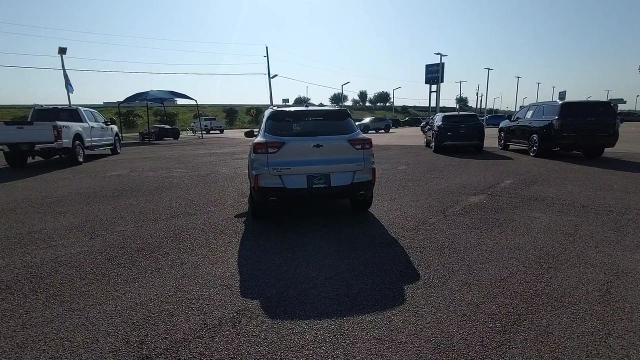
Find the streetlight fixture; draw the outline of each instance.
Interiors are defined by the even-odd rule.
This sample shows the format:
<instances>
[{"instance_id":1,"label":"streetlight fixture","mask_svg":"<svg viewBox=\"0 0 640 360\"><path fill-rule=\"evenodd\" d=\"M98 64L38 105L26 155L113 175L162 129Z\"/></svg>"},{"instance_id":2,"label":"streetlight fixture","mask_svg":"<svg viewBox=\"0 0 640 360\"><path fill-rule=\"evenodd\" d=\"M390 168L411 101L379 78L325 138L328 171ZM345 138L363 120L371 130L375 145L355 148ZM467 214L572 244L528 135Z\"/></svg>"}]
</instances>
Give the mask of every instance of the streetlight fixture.
<instances>
[{"instance_id":1,"label":"streetlight fixture","mask_svg":"<svg viewBox=\"0 0 640 360\"><path fill-rule=\"evenodd\" d=\"M609 95L610 91L613 91L609 89L604 89L606 90L602 90L606 92L606 100L609 100Z\"/></svg>"},{"instance_id":2,"label":"streetlight fixture","mask_svg":"<svg viewBox=\"0 0 640 360\"><path fill-rule=\"evenodd\" d=\"M275 75L270 76L270 79L274 79L279 76L277 75L279 74L273 74Z\"/></svg>"},{"instance_id":3,"label":"streetlight fixture","mask_svg":"<svg viewBox=\"0 0 640 360\"><path fill-rule=\"evenodd\" d=\"M522 102L522 107L524 107L525 100L529 97L524 96L526 97L523 97Z\"/></svg>"},{"instance_id":4,"label":"streetlight fixture","mask_svg":"<svg viewBox=\"0 0 640 360\"><path fill-rule=\"evenodd\" d=\"M350 81L347 81L341 85L341 96L340 103L342 108L344 104L344 89L343 91L344 86L350 83Z\"/></svg>"},{"instance_id":5,"label":"streetlight fixture","mask_svg":"<svg viewBox=\"0 0 640 360\"><path fill-rule=\"evenodd\" d=\"M539 98L539 90L541 83L542 82L537 82L537 87L536 98L536 102L538 102Z\"/></svg>"},{"instance_id":6,"label":"streetlight fixture","mask_svg":"<svg viewBox=\"0 0 640 360\"><path fill-rule=\"evenodd\" d=\"M588 96L587 95L586 100L591 100L589 99L593 96Z\"/></svg>"},{"instance_id":7,"label":"streetlight fixture","mask_svg":"<svg viewBox=\"0 0 640 360\"><path fill-rule=\"evenodd\" d=\"M458 98L461 98L462 96L462 84L466 82L468 82L464 80L459 80L461 81L456 81L455 83L459 84L459 94ZM458 113L460 109L456 101L456 106L458 109Z\"/></svg>"},{"instance_id":8,"label":"streetlight fixture","mask_svg":"<svg viewBox=\"0 0 640 360\"><path fill-rule=\"evenodd\" d=\"M519 86L519 82L522 77L520 76L515 76L515 77L517 80L516 92L515 96L514 111L515 113L517 110L518 96Z\"/></svg>"},{"instance_id":9,"label":"streetlight fixture","mask_svg":"<svg viewBox=\"0 0 640 360\"><path fill-rule=\"evenodd\" d=\"M485 93L485 110L484 114L486 118L487 114L487 107L489 95L488 97L489 84L489 81L490 71L495 70L489 67L486 67L483 69L487 70L486 90Z\"/></svg>"},{"instance_id":10,"label":"streetlight fixture","mask_svg":"<svg viewBox=\"0 0 640 360\"><path fill-rule=\"evenodd\" d=\"M394 119L395 117L395 91L399 89L401 89L401 87L397 87L393 89L392 90L392 112Z\"/></svg>"},{"instance_id":11,"label":"streetlight fixture","mask_svg":"<svg viewBox=\"0 0 640 360\"><path fill-rule=\"evenodd\" d=\"M439 66L438 83L436 89L437 94L436 95L436 113L440 113L440 99L441 85L443 72L442 67L442 58L448 56L448 55L438 52L433 54L439 56Z\"/></svg>"}]
</instances>

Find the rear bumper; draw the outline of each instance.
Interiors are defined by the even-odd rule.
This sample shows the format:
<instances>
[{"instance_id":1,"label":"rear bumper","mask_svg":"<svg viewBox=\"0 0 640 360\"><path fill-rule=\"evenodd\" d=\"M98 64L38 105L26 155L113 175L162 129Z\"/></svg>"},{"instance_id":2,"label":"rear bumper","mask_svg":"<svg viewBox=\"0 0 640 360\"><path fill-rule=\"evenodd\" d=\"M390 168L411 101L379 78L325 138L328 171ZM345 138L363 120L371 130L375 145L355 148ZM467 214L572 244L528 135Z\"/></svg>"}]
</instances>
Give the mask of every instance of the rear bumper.
<instances>
[{"instance_id":1,"label":"rear bumper","mask_svg":"<svg viewBox=\"0 0 640 360\"><path fill-rule=\"evenodd\" d=\"M347 198L355 196L365 197L370 195L373 191L374 185L374 181L366 181L362 182L354 182L349 185L339 186L333 186L322 188L295 188L273 187L261 187L252 190L252 195L259 200L266 200L273 198L287 199L304 197L341 198Z\"/></svg>"},{"instance_id":2,"label":"rear bumper","mask_svg":"<svg viewBox=\"0 0 640 360\"><path fill-rule=\"evenodd\" d=\"M612 148L616 145L619 137L617 132L613 135L586 135L560 134L552 137L552 141L555 147L569 147L573 148L598 147Z\"/></svg>"}]
</instances>

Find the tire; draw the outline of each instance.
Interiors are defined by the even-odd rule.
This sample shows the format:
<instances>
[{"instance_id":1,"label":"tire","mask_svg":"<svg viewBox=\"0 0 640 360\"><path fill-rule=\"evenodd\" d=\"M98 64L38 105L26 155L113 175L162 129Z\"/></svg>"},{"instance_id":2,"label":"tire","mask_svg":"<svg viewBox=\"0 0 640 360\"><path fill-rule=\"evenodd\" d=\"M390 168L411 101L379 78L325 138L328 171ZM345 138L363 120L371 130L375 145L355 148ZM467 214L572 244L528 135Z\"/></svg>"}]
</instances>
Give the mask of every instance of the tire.
<instances>
[{"instance_id":1,"label":"tire","mask_svg":"<svg viewBox=\"0 0 640 360\"><path fill-rule=\"evenodd\" d=\"M431 142L431 146L433 153L437 153L436 154L441 152L441 146L437 144L437 140L435 136L433 136Z\"/></svg>"},{"instance_id":2,"label":"tire","mask_svg":"<svg viewBox=\"0 0 640 360\"><path fill-rule=\"evenodd\" d=\"M542 156L543 151L542 150L542 145L539 137L537 134L533 134L529 139L528 145L527 149L530 156L534 157L538 157Z\"/></svg>"},{"instance_id":3,"label":"tire","mask_svg":"<svg viewBox=\"0 0 640 360\"><path fill-rule=\"evenodd\" d=\"M365 126L362 130L362 131L364 134L368 134L370 130L371 129L367 126Z\"/></svg>"},{"instance_id":4,"label":"tire","mask_svg":"<svg viewBox=\"0 0 640 360\"><path fill-rule=\"evenodd\" d=\"M374 130L376 134L380 132L379 131L381 130L378 129Z\"/></svg>"},{"instance_id":5,"label":"tire","mask_svg":"<svg viewBox=\"0 0 640 360\"><path fill-rule=\"evenodd\" d=\"M83 164L86 153L84 146L80 140L76 139L73 142L72 149L71 147L71 152L68 156L70 161L73 165L79 165Z\"/></svg>"},{"instance_id":6,"label":"tire","mask_svg":"<svg viewBox=\"0 0 640 360\"><path fill-rule=\"evenodd\" d=\"M173 138L174 140L178 140L180 136L179 135L175 135Z\"/></svg>"},{"instance_id":7,"label":"tire","mask_svg":"<svg viewBox=\"0 0 640 360\"><path fill-rule=\"evenodd\" d=\"M362 213L367 211L371 208L373 200L373 194L371 193L370 195L364 198L360 198L354 197L350 198L350 203L352 211L356 213Z\"/></svg>"},{"instance_id":8,"label":"tire","mask_svg":"<svg viewBox=\"0 0 640 360\"><path fill-rule=\"evenodd\" d=\"M498 148L501 150L508 151L509 149L509 145L506 141L506 137L504 133L504 131L499 131L498 134Z\"/></svg>"},{"instance_id":9,"label":"tire","mask_svg":"<svg viewBox=\"0 0 640 360\"><path fill-rule=\"evenodd\" d=\"M268 213L268 205L266 201L256 200L256 199L253 193L250 193L249 198L249 212L252 218L257 219L261 219L266 217Z\"/></svg>"},{"instance_id":10,"label":"tire","mask_svg":"<svg viewBox=\"0 0 640 360\"><path fill-rule=\"evenodd\" d=\"M594 159L598 158L602 156L605 150L604 147L597 147L593 148L587 148L582 150L582 155L588 159Z\"/></svg>"},{"instance_id":11,"label":"tire","mask_svg":"<svg viewBox=\"0 0 640 360\"><path fill-rule=\"evenodd\" d=\"M14 168L23 168L26 166L28 159L28 154L20 151L11 151L7 152L3 152L4 158L9 167Z\"/></svg>"},{"instance_id":12,"label":"tire","mask_svg":"<svg viewBox=\"0 0 640 360\"><path fill-rule=\"evenodd\" d=\"M222 129L218 131L221 133L219 134L223 134L224 133L224 129Z\"/></svg>"},{"instance_id":13,"label":"tire","mask_svg":"<svg viewBox=\"0 0 640 360\"><path fill-rule=\"evenodd\" d=\"M210 134L211 131L208 129L206 129L205 132L206 134Z\"/></svg>"},{"instance_id":14,"label":"tire","mask_svg":"<svg viewBox=\"0 0 640 360\"><path fill-rule=\"evenodd\" d=\"M387 133L389 133L391 128L390 129L389 125L386 125L384 128L384 132Z\"/></svg>"},{"instance_id":15,"label":"tire","mask_svg":"<svg viewBox=\"0 0 640 360\"><path fill-rule=\"evenodd\" d=\"M117 134L114 138L114 143L112 148L110 149L111 155L117 155L121 153L121 141L119 136Z\"/></svg>"}]
</instances>

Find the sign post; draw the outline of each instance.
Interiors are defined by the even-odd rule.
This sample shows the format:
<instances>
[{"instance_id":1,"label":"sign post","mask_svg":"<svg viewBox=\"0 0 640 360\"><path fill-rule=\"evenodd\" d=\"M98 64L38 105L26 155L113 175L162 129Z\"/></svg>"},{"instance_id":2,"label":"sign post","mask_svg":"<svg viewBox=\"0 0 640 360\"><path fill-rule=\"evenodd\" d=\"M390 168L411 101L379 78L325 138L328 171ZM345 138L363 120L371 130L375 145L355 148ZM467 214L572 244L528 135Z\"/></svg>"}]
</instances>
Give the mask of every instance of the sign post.
<instances>
[{"instance_id":1,"label":"sign post","mask_svg":"<svg viewBox=\"0 0 640 360\"><path fill-rule=\"evenodd\" d=\"M436 112L439 112L439 91L438 93L439 84L444 82L444 73L445 63L435 63L431 64L425 64L425 84L429 84L429 113L431 116L431 94L435 91L432 91L432 86L436 84Z\"/></svg>"}]
</instances>

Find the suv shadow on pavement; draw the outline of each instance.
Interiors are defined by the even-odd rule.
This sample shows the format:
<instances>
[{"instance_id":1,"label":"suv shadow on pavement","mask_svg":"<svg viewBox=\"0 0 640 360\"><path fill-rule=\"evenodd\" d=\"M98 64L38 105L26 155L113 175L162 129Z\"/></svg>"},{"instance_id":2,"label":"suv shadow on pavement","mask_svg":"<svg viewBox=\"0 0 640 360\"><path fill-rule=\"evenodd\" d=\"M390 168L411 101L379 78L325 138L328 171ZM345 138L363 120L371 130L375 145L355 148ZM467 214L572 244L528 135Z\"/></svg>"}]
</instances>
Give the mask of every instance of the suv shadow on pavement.
<instances>
[{"instance_id":1,"label":"suv shadow on pavement","mask_svg":"<svg viewBox=\"0 0 640 360\"><path fill-rule=\"evenodd\" d=\"M543 158L549 160L596 168L608 170L632 173L640 173L640 162L636 161L621 159L611 156L617 156L615 152L609 153L605 152L604 156L594 159L588 159L578 152L573 152L553 151L544 155ZM512 149L511 151L527 156L529 156L526 149Z\"/></svg>"},{"instance_id":2,"label":"suv shadow on pavement","mask_svg":"<svg viewBox=\"0 0 640 360\"><path fill-rule=\"evenodd\" d=\"M265 220L256 221L247 216L245 220L245 229L239 246L238 265L241 296L259 301L262 309L269 318L284 320L330 319L355 316L388 310L401 305L406 301L405 286L417 282L421 277L405 250L372 213L354 215L347 204L314 202L309 204L295 205Z\"/></svg>"},{"instance_id":3,"label":"suv shadow on pavement","mask_svg":"<svg viewBox=\"0 0 640 360\"><path fill-rule=\"evenodd\" d=\"M469 148L462 148L446 148L441 151L439 155L452 157L464 159L483 160L513 160L513 158L504 155L496 152L485 149L480 153L478 153L474 150Z\"/></svg>"}]
</instances>

